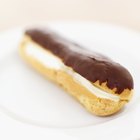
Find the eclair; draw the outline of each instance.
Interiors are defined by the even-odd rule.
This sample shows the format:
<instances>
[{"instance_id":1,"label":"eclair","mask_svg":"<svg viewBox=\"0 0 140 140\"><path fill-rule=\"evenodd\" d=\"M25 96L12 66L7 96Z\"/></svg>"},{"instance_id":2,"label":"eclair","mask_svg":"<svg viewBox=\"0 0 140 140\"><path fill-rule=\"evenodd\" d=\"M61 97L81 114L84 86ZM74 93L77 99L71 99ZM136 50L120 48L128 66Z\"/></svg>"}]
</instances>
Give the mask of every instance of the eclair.
<instances>
[{"instance_id":1,"label":"eclair","mask_svg":"<svg viewBox=\"0 0 140 140\"><path fill-rule=\"evenodd\" d=\"M118 63L115 62L109 58L101 54L94 52L89 51L82 46L74 42L68 40L56 33L48 29L33 28L35 29L29 29L25 31L22 41L19 48L19 52L22 58L27 61L30 65L47 78L51 80L59 85L64 89L71 95L77 99L87 110L96 115L101 116L106 116L111 115L117 112L128 102L129 102L133 94L133 79L129 71Z\"/></svg>"}]
</instances>

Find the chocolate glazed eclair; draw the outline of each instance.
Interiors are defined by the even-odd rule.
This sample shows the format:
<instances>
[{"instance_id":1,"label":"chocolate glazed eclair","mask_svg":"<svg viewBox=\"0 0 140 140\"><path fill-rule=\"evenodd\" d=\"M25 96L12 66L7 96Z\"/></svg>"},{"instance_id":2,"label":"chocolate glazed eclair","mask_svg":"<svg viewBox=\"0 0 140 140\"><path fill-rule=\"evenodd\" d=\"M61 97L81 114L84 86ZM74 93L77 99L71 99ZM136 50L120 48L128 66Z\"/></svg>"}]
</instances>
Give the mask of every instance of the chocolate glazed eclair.
<instances>
[{"instance_id":1,"label":"chocolate glazed eclair","mask_svg":"<svg viewBox=\"0 0 140 140\"><path fill-rule=\"evenodd\" d=\"M108 58L100 54L86 50L82 47L75 43L71 42L57 34L47 29L28 29L25 33L22 41L20 45L20 54L25 60L46 77L57 83L63 87L69 93L75 97L86 109L95 114L101 116L105 116L110 115L118 111L131 99L133 92L133 80L131 74L124 67Z\"/></svg>"}]
</instances>

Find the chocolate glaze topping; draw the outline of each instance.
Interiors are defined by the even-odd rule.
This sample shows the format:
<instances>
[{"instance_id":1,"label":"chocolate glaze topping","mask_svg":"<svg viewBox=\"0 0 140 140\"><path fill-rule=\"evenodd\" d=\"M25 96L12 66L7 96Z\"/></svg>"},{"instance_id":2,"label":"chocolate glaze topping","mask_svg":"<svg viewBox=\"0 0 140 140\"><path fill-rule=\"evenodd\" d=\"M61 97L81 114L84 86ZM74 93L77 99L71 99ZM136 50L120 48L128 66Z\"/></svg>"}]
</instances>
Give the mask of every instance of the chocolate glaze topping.
<instances>
[{"instance_id":1,"label":"chocolate glaze topping","mask_svg":"<svg viewBox=\"0 0 140 140\"><path fill-rule=\"evenodd\" d=\"M133 80L131 75L128 71L128 70L123 67L119 64L114 62L108 58L100 54L93 52L88 51L83 48L80 46L63 38L57 34L47 29L30 29L25 32L26 36L27 35L34 41L40 45L45 49L49 50L50 51L55 55L62 59L63 63L68 66L72 68L73 70L81 75L85 78L94 83L98 80L99 80L100 84L104 83L102 82L107 82L107 85L109 89L117 88L116 94L121 94L125 88L130 90L133 89Z\"/></svg>"}]
</instances>

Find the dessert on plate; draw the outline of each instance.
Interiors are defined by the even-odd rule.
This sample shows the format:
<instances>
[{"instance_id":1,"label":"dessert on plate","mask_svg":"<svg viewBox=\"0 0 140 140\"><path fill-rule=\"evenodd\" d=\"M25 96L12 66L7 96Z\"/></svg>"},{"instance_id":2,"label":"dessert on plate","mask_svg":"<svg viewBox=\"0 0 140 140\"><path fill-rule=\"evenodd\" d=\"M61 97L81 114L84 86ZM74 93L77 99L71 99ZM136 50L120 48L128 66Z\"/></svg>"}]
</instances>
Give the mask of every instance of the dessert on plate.
<instances>
[{"instance_id":1,"label":"dessert on plate","mask_svg":"<svg viewBox=\"0 0 140 140\"><path fill-rule=\"evenodd\" d=\"M76 98L88 111L99 116L105 116L113 114L119 111L126 103L130 101L133 93L133 79L131 75L128 70L119 64L115 62L109 58L99 53L93 52L87 50L83 47L73 42L68 40L56 33L48 29L35 28L33 29L26 30L19 48L20 55L31 65L42 74L49 79L60 85L62 87L70 94Z\"/></svg>"}]
</instances>

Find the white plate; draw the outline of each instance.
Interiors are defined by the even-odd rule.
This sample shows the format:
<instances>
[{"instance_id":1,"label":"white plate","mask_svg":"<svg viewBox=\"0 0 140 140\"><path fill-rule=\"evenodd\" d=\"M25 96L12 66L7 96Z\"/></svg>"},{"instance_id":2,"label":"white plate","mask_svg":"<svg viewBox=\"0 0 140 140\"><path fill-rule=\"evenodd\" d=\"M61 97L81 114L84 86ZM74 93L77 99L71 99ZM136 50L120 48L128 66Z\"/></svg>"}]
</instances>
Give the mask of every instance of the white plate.
<instances>
[{"instance_id":1,"label":"white plate","mask_svg":"<svg viewBox=\"0 0 140 140\"><path fill-rule=\"evenodd\" d=\"M140 49L140 34L130 30L110 25L95 23L80 23L74 22L64 23L61 22L57 23L51 23L47 25L63 35L83 45L88 49L100 52L110 57L125 66L133 74L135 85L135 92L133 100L120 112L110 117L97 117L87 112L79 103L57 86L47 80L36 72L21 59L18 54L18 46L25 28L19 28L0 33L0 107L0 128L4 134L7 133L13 136L18 139L22 134L27 139L40 137L39 139L51 138L52 139L58 138L65 139L74 139L81 138L79 139L108 138L120 138L127 137L129 132L129 138L140 138L138 133L140 112L138 109L140 105L139 102L140 98L139 94L140 90L139 86L140 80L140 63L139 65L140 57L139 53ZM17 130L19 134L14 134ZM5 126L8 128L5 130Z\"/></svg>"}]
</instances>

